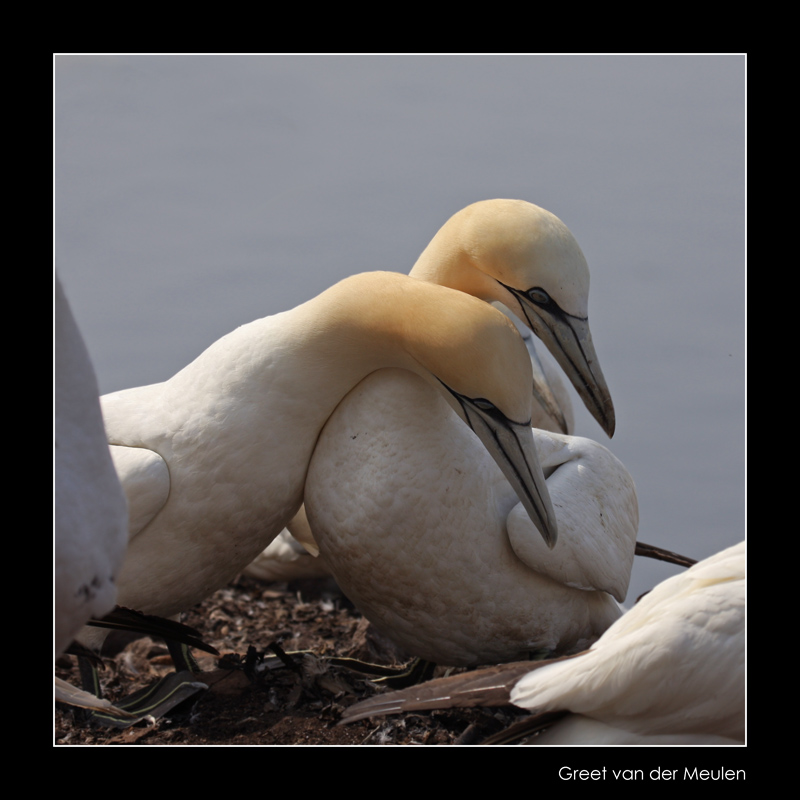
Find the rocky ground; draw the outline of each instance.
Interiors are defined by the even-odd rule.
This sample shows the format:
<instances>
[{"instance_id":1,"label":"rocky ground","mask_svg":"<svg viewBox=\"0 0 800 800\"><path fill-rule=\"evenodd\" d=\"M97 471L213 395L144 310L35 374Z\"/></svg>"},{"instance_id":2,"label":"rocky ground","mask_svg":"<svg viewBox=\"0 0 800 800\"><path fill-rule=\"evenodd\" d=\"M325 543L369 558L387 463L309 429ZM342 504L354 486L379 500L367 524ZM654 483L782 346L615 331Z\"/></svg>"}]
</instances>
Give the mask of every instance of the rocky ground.
<instances>
[{"instance_id":1,"label":"rocky ground","mask_svg":"<svg viewBox=\"0 0 800 800\"><path fill-rule=\"evenodd\" d=\"M143 722L125 729L102 727L86 719L83 711L57 706L55 713L55 743L61 745L336 745L475 744L506 726L525 713L515 709L476 709L450 710L365 720L346 726L336 725L344 708L383 689L361 673L327 662L330 657L349 657L382 664L402 664L405 656L374 631L333 585L316 582L292 585L268 584L244 576L187 613L182 621L198 630L222 655L221 659L195 651L208 690L187 701L156 722ZM171 660L162 643L140 638L106 663L102 671L103 691L112 702L171 672ZM80 686L74 657L65 656L56 664L56 676ZM291 668L281 665L268 646L276 641L284 651L311 650L313 655L297 656Z\"/></svg>"}]
</instances>

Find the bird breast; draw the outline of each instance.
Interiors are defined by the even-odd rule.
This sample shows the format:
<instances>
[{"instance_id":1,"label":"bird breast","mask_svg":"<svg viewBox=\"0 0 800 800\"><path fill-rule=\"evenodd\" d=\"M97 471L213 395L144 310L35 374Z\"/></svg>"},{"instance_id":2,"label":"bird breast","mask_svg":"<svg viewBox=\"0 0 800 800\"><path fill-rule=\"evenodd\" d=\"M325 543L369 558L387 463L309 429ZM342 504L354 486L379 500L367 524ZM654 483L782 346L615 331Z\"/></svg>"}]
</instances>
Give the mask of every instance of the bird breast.
<instances>
[{"instance_id":1,"label":"bird breast","mask_svg":"<svg viewBox=\"0 0 800 800\"><path fill-rule=\"evenodd\" d=\"M346 594L373 623L413 654L435 662L456 665L525 658L533 651L566 652L587 646L620 615L617 606L606 593L575 590L530 569L514 552L505 529L505 518L520 501L491 458L485 457L479 439L455 417L443 399L420 378L397 370L382 370L367 377L340 404L324 428L311 461L305 491L306 510L322 554Z\"/></svg>"}]
</instances>

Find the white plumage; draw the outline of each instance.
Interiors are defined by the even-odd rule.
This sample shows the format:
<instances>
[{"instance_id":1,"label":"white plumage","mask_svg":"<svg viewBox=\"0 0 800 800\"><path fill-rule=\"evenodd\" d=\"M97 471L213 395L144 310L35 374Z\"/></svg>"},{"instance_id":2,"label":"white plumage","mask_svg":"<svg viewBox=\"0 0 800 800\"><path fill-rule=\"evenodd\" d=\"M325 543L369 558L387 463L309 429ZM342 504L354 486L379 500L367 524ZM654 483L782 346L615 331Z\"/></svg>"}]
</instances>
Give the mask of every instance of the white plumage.
<instances>
[{"instance_id":1,"label":"white plumage","mask_svg":"<svg viewBox=\"0 0 800 800\"><path fill-rule=\"evenodd\" d=\"M587 439L533 431L559 527L559 543L550 551L529 521L511 486L466 427L453 420L447 405L423 382L403 372L383 370L362 381L336 409L321 434L310 465L305 490L306 511L320 551L346 595L374 625L414 655L445 665L477 664L586 649L621 613L613 598L624 599L633 558L638 518L635 488L628 472L607 449Z\"/></svg>"},{"instance_id":2,"label":"white plumage","mask_svg":"<svg viewBox=\"0 0 800 800\"><path fill-rule=\"evenodd\" d=\"M745 583L746 543L742 542L708 558L659 584L614 624L587 652L550 662L508 664L437 680L404 691L376 697L350 707L343 718L348 721L386 713L459 706L515 704L534 712L534 716L514 726L518 735L543 730L530 742L534 744L740 744L745 740Z\"/></svg>"},{"instance_id":3,"label":"white plumage","mask_svg":"<svg viewBox=\"0 0 800 800\"><path fill-rule=\"evenodd\" d=\"M567 709L573 713L537 738L536 744L587 743L691 743L724 744L743 742L745 731L744 695L745 679L744 643L746 543L742 542L696 564L690 569L659 584L626 614L586 653L577 658L538 669L518 681L511 692L512 703L538 712Z\"/></svg>"},{"instance_id":4,"label":"white plumage","mask_svg":"<svg viewBox=\"0 0 800 800\"><path fill-rule=\"evenodd\" d=\"M483 457L466 431L455 430L445 408L427 386L408 375L383 373L368 377L345 398L325 426L311 462L305 493L306 511L320 551L343 590L371 622L413 654L444 664L471 664L512 659L533 652L567 652L586 647L620 614L611 595L624 599L633 558L638 514L633 482L624 467L603 448L587 440L558 440L537 431L538 444L553 458L549 486L563 530L561 543L551 552L538 546L514 509L518 501L501 473ZM580 248L566 226L550 212L519 200L494 200L477 203L457 213L441 228L411 270L412 277L451 286L487 300L502 302L541 337L569 375L585 402L610 435L614 429L614 410L592 343L587 320L589 270Z\"/></svg>"},{"instance_id":5,"label":"white plumage","mask_svg":"<svg viewBox=\"0 0 800 800\"><path fill-rule=\"evenodd\" d=\"M549 363L540 361L530 333L532 329L542 338L570 377L587 406L610 436L615 424L613 404L594 349L587 319L589 271L579 246L563 222L546 210L522 200L495 199L475 203L454 214L439 230L421 254L409 274L416 279L462 291L498 305L506 313L513 314L531 356L533 374L531 423L534 428L571 433L574 425L571 403L560 375ZM245 572L265 579L279 574L286 579L318 574L325 566L302 550L287 531L282 532L268 551L261 554Z\"/></svg>"},{"instance_id":6,"label":"white plumage","mask_svg":"<svg viewBox=\"0 0 800 800\"><path fill-rule=\"evenodd\" d=\"M264 581L289 581L330 576L330 569L319 553L303 507L288 525L256 559L244 569L244 573ZM532 407L531 424L533 428L547 431L572 433L574 426L574 416L570 399L560 373L549 362L541 360L537 354L530 329L517 325L530 355L534 376L534 397ZM506 312L505 307L498 304L500 310Z\"/></svg>"},{"instance_id":7,"label":"white plumage","mask_svg":"<svg viewBox=\"0 0 800 800\"><path fill-rule=\"evenodd\" d=\"M85 345L57 275L55 285L55 655L61 654L90 617L104 615L114 607L117 593L116 579L127 546L127 513L125 499L110 457L101 415L96 377Z\"/></svg>"},{"instance_id":8,"label":"white plumage","mask_svg":"<svg viewBox=\"0 0 800 800\"><path fill-rule=\"evenodd\" d=\"M319 557L319 552L309 526L303 506L287 526L257 558L246 567L244 574L269 582L319 578L330 576L330 571L324 559Z\"/></svg>"},{"instance_id":9,"label":"white plumage","mask_svg":"<svg viewBox=\"0 0 800 800\"><path fill-rule=\"evenodd\" d=\"M509 199L494 199L474 203L459 211L446 221L423 251L409 273L412 277L463 291L485 300L502 303L542 341L567 375L586 406L610 438L614 434L615 416L612 400L595 351L588 321L589 268L579 245L565 224L551 212L526 201Z\"/></svg>"},{"instance_id":10,"label":"white plumage","mask_svg":"<svg viewBox=\"0 0 800 800\"><path fill-rule=\"evenodd\" d=\"M484 441L509 470L547 536L554 536L553 515L526 423L529 415L531 375L527 353L513 327L499 312L460 292L433 286L393 273L370 273L349 278L295 309L242 326L218 341L167 382L118 392L102 398L108 441L114 448L135 521L119 585L119 603L159 616L170 616L195 603L230 580L270 542L300 508L306 470L320 430L336 405L365 375L388 366L416 372L443 393L462 418L481 429ZM503 439L499 446L483 411L468 398L489 398L499 410L496 423ZM467 363L482 365L475 371L466 368Z\"/></svg>"}]
</instances>

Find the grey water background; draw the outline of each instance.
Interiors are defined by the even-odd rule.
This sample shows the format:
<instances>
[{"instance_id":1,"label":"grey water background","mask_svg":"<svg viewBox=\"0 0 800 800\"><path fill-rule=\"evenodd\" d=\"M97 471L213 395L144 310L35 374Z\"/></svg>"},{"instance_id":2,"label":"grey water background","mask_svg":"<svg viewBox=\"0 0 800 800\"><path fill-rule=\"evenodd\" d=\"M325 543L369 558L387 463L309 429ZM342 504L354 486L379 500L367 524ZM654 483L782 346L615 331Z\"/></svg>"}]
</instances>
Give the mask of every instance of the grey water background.
<instances>
[{"instance_id":1,"label":"grey water background","mask_svg":"<svg viewBox=\"0 0 800 800\"><path fill-rule=\"evenodd\" d=\"M554 212L570 227L587 257L592 275L589 311L594 340L617 410L617 433L610 442L573 393L577 433L606 444L630 470L638 489L641 539L701 559L744 538L745 494L745 57L740 55L589 56L485 55L377 56L267 55L263 56L57 56L55 60L55 256L59 273L89 349L103 393L167 379L218 338L242 323L296 306L350 273L379 269L407 272L442 222L470 202L496 197L525 198ZM627 602L679 569L637 558Z\"/></svg>"}]
</instances>

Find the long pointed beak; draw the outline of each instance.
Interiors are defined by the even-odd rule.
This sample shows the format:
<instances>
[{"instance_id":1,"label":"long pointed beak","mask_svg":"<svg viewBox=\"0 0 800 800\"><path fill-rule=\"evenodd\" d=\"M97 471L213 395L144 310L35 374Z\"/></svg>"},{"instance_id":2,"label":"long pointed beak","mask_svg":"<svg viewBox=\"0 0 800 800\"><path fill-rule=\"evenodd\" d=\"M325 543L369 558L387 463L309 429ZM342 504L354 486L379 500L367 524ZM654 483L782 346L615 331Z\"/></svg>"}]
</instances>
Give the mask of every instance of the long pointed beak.
<instances>
[{"instance_id":1,"label":"long pointed beak","mask_svg":"<svg viewBox=\"0 0 800 800\"><path fill-rule=\"evenodd\" d=\"M548 305L535 304L524 292L507 286L519 301L531 328L543 342L569 378L587 408L609 437L613 436L615 428L615 414L612 400L595 351L587 319L569 315L551 301Z\"/></svg>"},{"instance_id":2,"label":"long pointed beak","mask_svg":"<svg viewBox=\"0 0 800 800\"><path fill-rule=\"evenodd\" d=\"M503 415L497 408L483 400L474 400L449 390L458 402L464 417L494 459L513 488L548 547L553 548L557 539L557 523L555 513L535 446L530 425L513 422Z\"/></svg>"}]
</instances>

